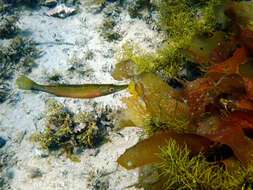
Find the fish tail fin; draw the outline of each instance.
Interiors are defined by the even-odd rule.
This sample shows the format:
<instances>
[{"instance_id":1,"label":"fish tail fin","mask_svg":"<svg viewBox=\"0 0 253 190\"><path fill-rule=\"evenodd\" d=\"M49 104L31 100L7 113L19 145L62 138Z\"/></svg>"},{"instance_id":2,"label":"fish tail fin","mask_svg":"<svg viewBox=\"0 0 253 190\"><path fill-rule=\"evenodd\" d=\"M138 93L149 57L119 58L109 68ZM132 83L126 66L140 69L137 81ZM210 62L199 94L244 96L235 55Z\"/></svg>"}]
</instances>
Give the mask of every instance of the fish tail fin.
<instances>
[{"instance_id":1,"label":"fish tail fin","mask_svg":"<svg viewBox=\"0 0 253 190\"><path fill-rule=\"evenodd\" d=\"M27 77L23 75L22 75L16 79L16 83L19 89L28 90L33 90L38 89L39 85Z\"/></svg>"}]
</instances>

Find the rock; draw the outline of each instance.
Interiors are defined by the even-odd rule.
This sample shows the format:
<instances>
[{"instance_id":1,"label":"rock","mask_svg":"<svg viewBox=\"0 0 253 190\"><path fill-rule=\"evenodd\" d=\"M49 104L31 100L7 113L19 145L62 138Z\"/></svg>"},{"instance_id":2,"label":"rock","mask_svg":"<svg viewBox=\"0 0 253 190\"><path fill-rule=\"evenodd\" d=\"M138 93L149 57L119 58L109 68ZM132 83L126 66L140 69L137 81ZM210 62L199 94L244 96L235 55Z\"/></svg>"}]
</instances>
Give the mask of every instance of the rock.
<instances>
[{"instance_id":1,"label":"rock","mask_svg":"<svg viewBox=\"0 0 253 190\"><path fill-rule=\"evenodd\" d=\"M68 7L63 4L61 4L55 7L56 8L51 9L45 13L49 16L52 16L61 18L65 18L77 12L78 11L74 8Z\"/></svg>"},{"instance_id":2,"label":"rock","mask_svg":"<svg viewBox=\"0 0 253 190\"><path fill-rule=\"evenodd\" d=\"M66 0L65 2L67 6L71 6L75 4L76 2L76 0Z\"/></svg>"},{"instance_id":3,"label":"rock","mask_svg":"<svg viewBox=\"0 0 253 190\"><path fill-rule=\"evenodd\" d=\"M4 140L1 136L0 139L0 148L1 148L6 144L6 140Z\"/></svg>"},{"instance_id":4,"label":"rock","mask_svg":"<svg viewBox=\"0 0 253 190\"><path fill-rule=\"evenodd\" d=\"M52 7L56 5L57 4L57 0L45 0L42 4L48 7Z\"/></svg>"},{"instance_id":5,"label":"rock","mask_svg":"<svg viewBox=\"0 0 253 190\"><path fill-rule=\"evenodd\" d=\"M43 158L49 157L47 156L49 155L42 150L35 148L34 151L35 156Z\"/></svg>"},{"instance_id":6,"label":"rock","mask_svg":"<svg viewBox=\"0 0 253 190\"><path fill-rule=\"evenodd\" d=\"M31 168L29 172L29 177L32 178L42 177L42 173L40 169L38 168Z\"/></svg>"}]
</instances>

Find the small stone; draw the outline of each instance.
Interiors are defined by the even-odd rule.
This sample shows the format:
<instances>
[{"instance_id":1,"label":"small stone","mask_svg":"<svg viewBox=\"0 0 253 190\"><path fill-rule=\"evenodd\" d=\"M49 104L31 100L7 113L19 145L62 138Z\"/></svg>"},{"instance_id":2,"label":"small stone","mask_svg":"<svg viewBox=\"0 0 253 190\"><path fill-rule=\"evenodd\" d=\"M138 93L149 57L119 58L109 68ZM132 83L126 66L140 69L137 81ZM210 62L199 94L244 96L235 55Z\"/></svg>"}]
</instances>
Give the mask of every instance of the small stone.
<instances>
[{"instance_id":1,"label":"small stone","mask_svg":"<svg viewBox=\"0 0 253 190\"><path fill-rule=\"evenodd\" d=\"M33 178L42 177L42 173L40 169L38 168L34 168L30 169L29 173L29 177L33 179Z\"/></svg>"},{"instance_id":2,"label":"small stone","mask_svg":"<svg viewBox=\"0 0 253 190\"><path fill-rule=\"evenodd\" d=\"M45 0L43 4L44 5L50 7L52 7L56 5L57 4L57 0Z\"/></svg>"},{"instance_id":3,"label":"small stone","mask_svg":"<svg viewBox=\"0 0 253 190\"><path fill-rule=\"evenodd\" d=\"M66 176L69 172L67 171L69 170L64 170L62 173L62 175Z\"/></svg>"},{"instance_id":4,"label":"small stone","mask_svg":"<svg viewBox=\"0 0 253 190\"><path fill-rule=\"evenodd\" d=\"M65 2L67 6L71 6L75 4L76 0L66 0L66 2Z\"/></svg>"},{"instance_id":5,"label":"small stone","mask_svg":"<svg viewBox=\"0 0 253 190\"><path fill-rule=\"evenodd\" d=\"M39 149L36 148L34 151L35 155L38 157L44 158L48 157L48 154Z\"/></svg>"},{"instance_id":6,"label":"small stone","mask_svg":"<svg viewBox=\"0 0 253 190\"><path fill-rule=\"evenodd\" d=\"M3 187L5 184L5 179L2 177L0 177L0 187Z\"/></svg>"},{"instance_id":7,"label":"small stone","mask_svg":"<svg viewBox=\"0 0 253 190\"><path fill-rule=\"evenodd\" d=\"M6 144L6 140L4 140L1 136L0 139L0 148L1 148Z\"/></svg>"},{"instance_id":8,"label":"small stone","mask_svg":"<svg viewBox=\"0 0 253 190\"><path fill-rule=\"evenodd\" d=\"M99 153L99 149L95 148L96 149L89 149L88 151L88 155L91 156L95 156Z\"/></svg>"}]
</instances>

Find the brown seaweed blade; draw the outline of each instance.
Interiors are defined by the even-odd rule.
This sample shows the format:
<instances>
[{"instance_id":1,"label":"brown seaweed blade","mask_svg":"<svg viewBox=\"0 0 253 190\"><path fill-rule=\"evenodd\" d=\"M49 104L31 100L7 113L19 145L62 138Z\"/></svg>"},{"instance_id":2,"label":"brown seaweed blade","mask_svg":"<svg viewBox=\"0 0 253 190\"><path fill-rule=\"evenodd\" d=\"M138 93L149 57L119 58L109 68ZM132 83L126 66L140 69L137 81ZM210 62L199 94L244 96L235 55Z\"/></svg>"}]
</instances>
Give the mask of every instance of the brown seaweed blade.
<instances>
[{"instance_id":1,"label":"brown seaweed blade","mask_svg":"<svg viewBox=\"0 0 253 190\"><path fill-rule=\"evenodd\" d=\"M219 126L213 134L206 135L210 140L216 141L220 143L228 145L233 150L234 154L238 160L240 160L244 167L247 167L249 162L253 160L253 142L252 138L253 124L253 112L248 112L234 111L230 116L224 119L220 120Z\"/></svg>"},{"instance_id":2,"label":"brown seaweed blade","mask_svg":"<svg viewBox=\"0 0 253 190\"><path fill-rule=\"evenodd\" d=\"M200 152L201 151L206 151L212 143L212 141L204 137L198 135L192 134L180 134L173 132L166 132L158 134L157 134L150 137L140 142L134 146L130 148L122 155L121 155L117 161L120 165L129 170L132 169L143 166L147 164L155 163L160 162L162 161L160 157L158 155L161 151L160 149L166 146L169 139L172 138L181 146L187 145L192 154L196 154Z\"/></svg>"}]
</instances>

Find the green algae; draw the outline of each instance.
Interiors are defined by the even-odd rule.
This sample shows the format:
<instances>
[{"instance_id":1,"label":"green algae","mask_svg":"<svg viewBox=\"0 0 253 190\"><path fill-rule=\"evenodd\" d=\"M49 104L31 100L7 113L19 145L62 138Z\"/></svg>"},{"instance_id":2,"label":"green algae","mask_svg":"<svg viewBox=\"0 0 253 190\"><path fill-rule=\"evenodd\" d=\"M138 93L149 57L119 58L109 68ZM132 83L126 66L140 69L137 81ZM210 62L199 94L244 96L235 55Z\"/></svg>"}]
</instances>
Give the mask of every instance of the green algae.
<instances>
[{"instance_id":1,"label":"green algae","mask_svg":"<svg viewBox=\"0 0 253 190\"><path fill-rule=\"evenodd\" d=\"M253 185L253 166L252 164L246 169L237 164L233 170L225 170L221 166L219 162L214 163L212 162L207 162L204 155L201 153L195 156L190 156L190 152L186 145L184 148L183 148L177 144L174 140L169 140L167 148L162 148L160 156L163 160L157 167L161 173L161 177L166 177L167 180L164 184L164 189L223 189L221 190L230 189L252 189Z\"/></svg>"},{"instance_id":2,"label":"green algae","mask_svg":"<svg viewBox=\"0 0 253 190\"><path fill-rule=\"evenodd\" d=\"M188 55L183 53L187 50L194 44L196 38L200 37L207 39L211 37L213 33L222 29L220 22L224 23L223 20L225 20L224 11L225 3L219 0L201 1L200 3L192 0L172 1L163 0L154 2L158 9L160 16L160 21L157 23L162 30L166 31L167 35L166 42L163 43L162 47L158 48L155 53L148 52L138 47L138 44L131 44L127 43L122 46L122 53L120 53L121 58L119 62L128 60L132 60L139 74L145 72L152 72L157 73L166 80L174 78L177 78L178 73L184 68L188 59L190 59Z\"/></svg>"},{"instance_id":3,"label":"green algae","mask_svg":"<svg viewBox=\"0 0 253 190\"><path fill-rule=\"evenodd\" d=\"M221 189L223 182L223 169L217 165L208 163L204 157L201 153L195 156L191 157L190 152L187 146L183 147L179 146L174 140L169 140L167 148L161 149L161 157L163 161L157 166L162 171L161 176L167 176L167 180L164 185L164 189Z\"/></svg>"},{"instance_id":4,"label":"green algae","mask_svg":"<svg viewBox=\"0 0 253 190\"><path fill-rule=\"evenodd\" d=\"M70 111L62 104L53 100L48 103L47 115L45 118L46 122L44 130L41 134L34 134L30 140L40 143L41 147L49 151L64 149L60 154L65 154L70 159L75 162L81 161L73 154L75 148L91 148L99 146L105 139L108 134L106 128L110 126L111 116L109 116L110 110L106 109L102 109L100 113L92 112L83 112L79 111L79 113L75 114ZM104 120L106 120L108 124L104 124Z\"/></svg>"}]
</instances>

